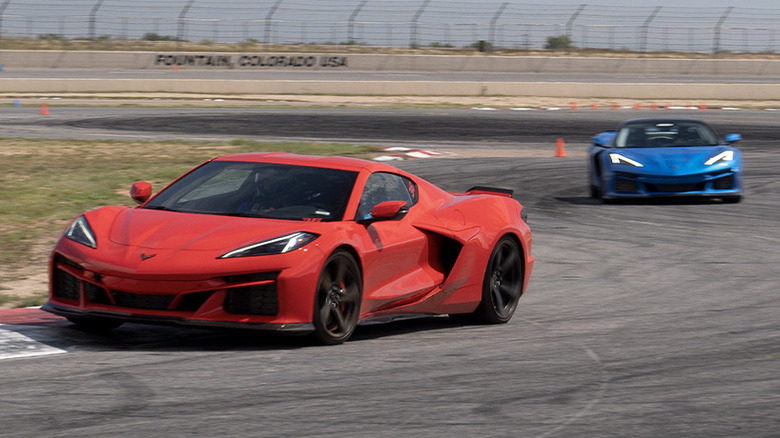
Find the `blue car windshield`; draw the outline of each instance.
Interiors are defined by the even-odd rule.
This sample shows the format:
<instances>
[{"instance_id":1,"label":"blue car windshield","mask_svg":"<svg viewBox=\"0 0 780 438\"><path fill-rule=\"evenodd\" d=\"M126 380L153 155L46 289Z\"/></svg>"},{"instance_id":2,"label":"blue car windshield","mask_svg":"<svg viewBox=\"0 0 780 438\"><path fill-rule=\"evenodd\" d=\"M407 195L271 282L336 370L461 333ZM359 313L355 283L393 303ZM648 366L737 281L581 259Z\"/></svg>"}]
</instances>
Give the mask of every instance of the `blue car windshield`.
<instances>
[{"instance_id":1,"label":"blue car windshield","mask_svg":"<svg viewBox=\"0 0 780 438\"><path fill-rule=\"evenodd\" d=\"M309 221L338 221L342 219L357 177L357 172L315 167L236 161L211 161L188 173L151 199L143 208L180 212Z\"/></svg>"},{"instance_id":2,"label":"blue car windshield","mask_svg":"<svg viewBox=\"0 0 780 438\"><path fill-rule=\"evenodd\" d=\"M652 122L631 123L624 125L618 132L615 139L615 146L622 148L651 148L674 147L709 146L719 145L718 137L710 127L703 123L694 121L656 121Z\"/></svg>"}]
</instances>

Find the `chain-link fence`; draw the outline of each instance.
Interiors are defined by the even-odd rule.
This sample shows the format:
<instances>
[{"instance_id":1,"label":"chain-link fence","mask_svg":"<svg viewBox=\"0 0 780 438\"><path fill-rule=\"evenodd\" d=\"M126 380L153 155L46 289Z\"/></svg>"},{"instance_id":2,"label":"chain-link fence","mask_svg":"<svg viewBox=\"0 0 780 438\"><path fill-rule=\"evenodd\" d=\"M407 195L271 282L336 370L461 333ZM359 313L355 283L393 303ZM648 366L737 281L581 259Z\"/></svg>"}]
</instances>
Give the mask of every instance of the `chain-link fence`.
<instances>
[{"instance_id":1,"label":"chain-link fence","mask_svg":"<svg viewBox=\"0 0 780 438\"><path fill-rule=\"evenodd\" d=\"M596 4L549 5L507 1L389 0L233 0L226 2L211 0L183 0L162 2L149 0L0 0L0 38L65 39L208 41L218 43L253 42L275 44L334 44L399 47L472 47L481 42L482 47L535 50L548 48L621 50L644 52L771 53L778 51L777 35L780 30L780 9L761 9L742 7L701 8L646 6L607 7Z\"/></svg>"}]
</instances>

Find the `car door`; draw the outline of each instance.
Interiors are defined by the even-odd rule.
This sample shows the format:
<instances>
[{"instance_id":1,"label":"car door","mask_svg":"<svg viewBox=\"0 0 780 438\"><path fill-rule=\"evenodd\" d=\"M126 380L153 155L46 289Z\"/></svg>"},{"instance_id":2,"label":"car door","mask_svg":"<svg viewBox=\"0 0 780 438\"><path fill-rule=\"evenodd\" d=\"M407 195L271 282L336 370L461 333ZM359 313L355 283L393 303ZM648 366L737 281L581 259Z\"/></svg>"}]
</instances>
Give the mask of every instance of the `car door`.
<instances>
[{"instance_id":1,"label":"car door","mask_svg":"<svg viewBox=\"0 0 780 438\"><path fill-rule=\"evenodd\" d=\"M369 312L393 307L412 301L417 297L430 291L437 283L426 268L427 262L427 240L423 232L413 226L416 216L423 213L414 208L417 201L417 188L413 181L400 175L386 172L376 172L367 179L355 219L362 225L364 279L363 312ZM387 201L406 201L408 212L391 219L371 220L370 211L375 205Z\"/></svg>"}]
</instances>

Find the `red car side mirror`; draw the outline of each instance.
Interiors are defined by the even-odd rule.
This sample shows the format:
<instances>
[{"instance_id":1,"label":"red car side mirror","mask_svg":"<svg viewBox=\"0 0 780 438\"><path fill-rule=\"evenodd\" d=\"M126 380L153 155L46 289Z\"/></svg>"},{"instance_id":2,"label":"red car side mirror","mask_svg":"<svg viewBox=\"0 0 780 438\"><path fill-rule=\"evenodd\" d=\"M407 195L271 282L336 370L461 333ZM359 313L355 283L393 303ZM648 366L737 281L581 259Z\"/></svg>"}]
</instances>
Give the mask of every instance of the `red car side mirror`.
<instances>
[{"instance_id":1,"label":"red car side mirror","mask_svg":"<svg viewBox=\"0 0 780 438\"><path fill-rule=\"evenodd\" d=\"M141 181L137 181L132 184L130 191L130 196L136 203L141 204L147 201L151 197L152 191L152 187L149 182Z\"/></svg>"},{"instance_id":2,"label":"red car side mirror","mask_svg":"<svg viewBox=\"0 0 780 438\"><path fill-rule=\"evenodd\" d=\"M389 219L394 217L398 215L401 211L408 203L405 201L386 201L378 204L373 207L370 214L373 219Z\"/></svg>"}]
</instances>

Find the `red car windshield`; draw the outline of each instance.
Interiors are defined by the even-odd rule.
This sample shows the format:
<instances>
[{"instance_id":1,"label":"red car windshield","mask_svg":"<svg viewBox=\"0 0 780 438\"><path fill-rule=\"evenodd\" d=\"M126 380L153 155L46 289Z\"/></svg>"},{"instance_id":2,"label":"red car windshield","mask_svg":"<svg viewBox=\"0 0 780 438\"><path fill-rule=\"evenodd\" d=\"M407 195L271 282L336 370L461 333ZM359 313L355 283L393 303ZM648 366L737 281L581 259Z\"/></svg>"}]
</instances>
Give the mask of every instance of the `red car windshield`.
<instances>
[{"instance_id":1,"label":"red car windshield","mask_svg":"<svg viewBox=\"0 0 780 438\"><path fill-rule=\"evenodd\" d=\"M317 221L338 221L342 219L357 176L357 172L324 168L251 162L225 161L212 161L190 172L158 194L146 204L143 208L191 213Z\"/></svg>"}]
</instances>

